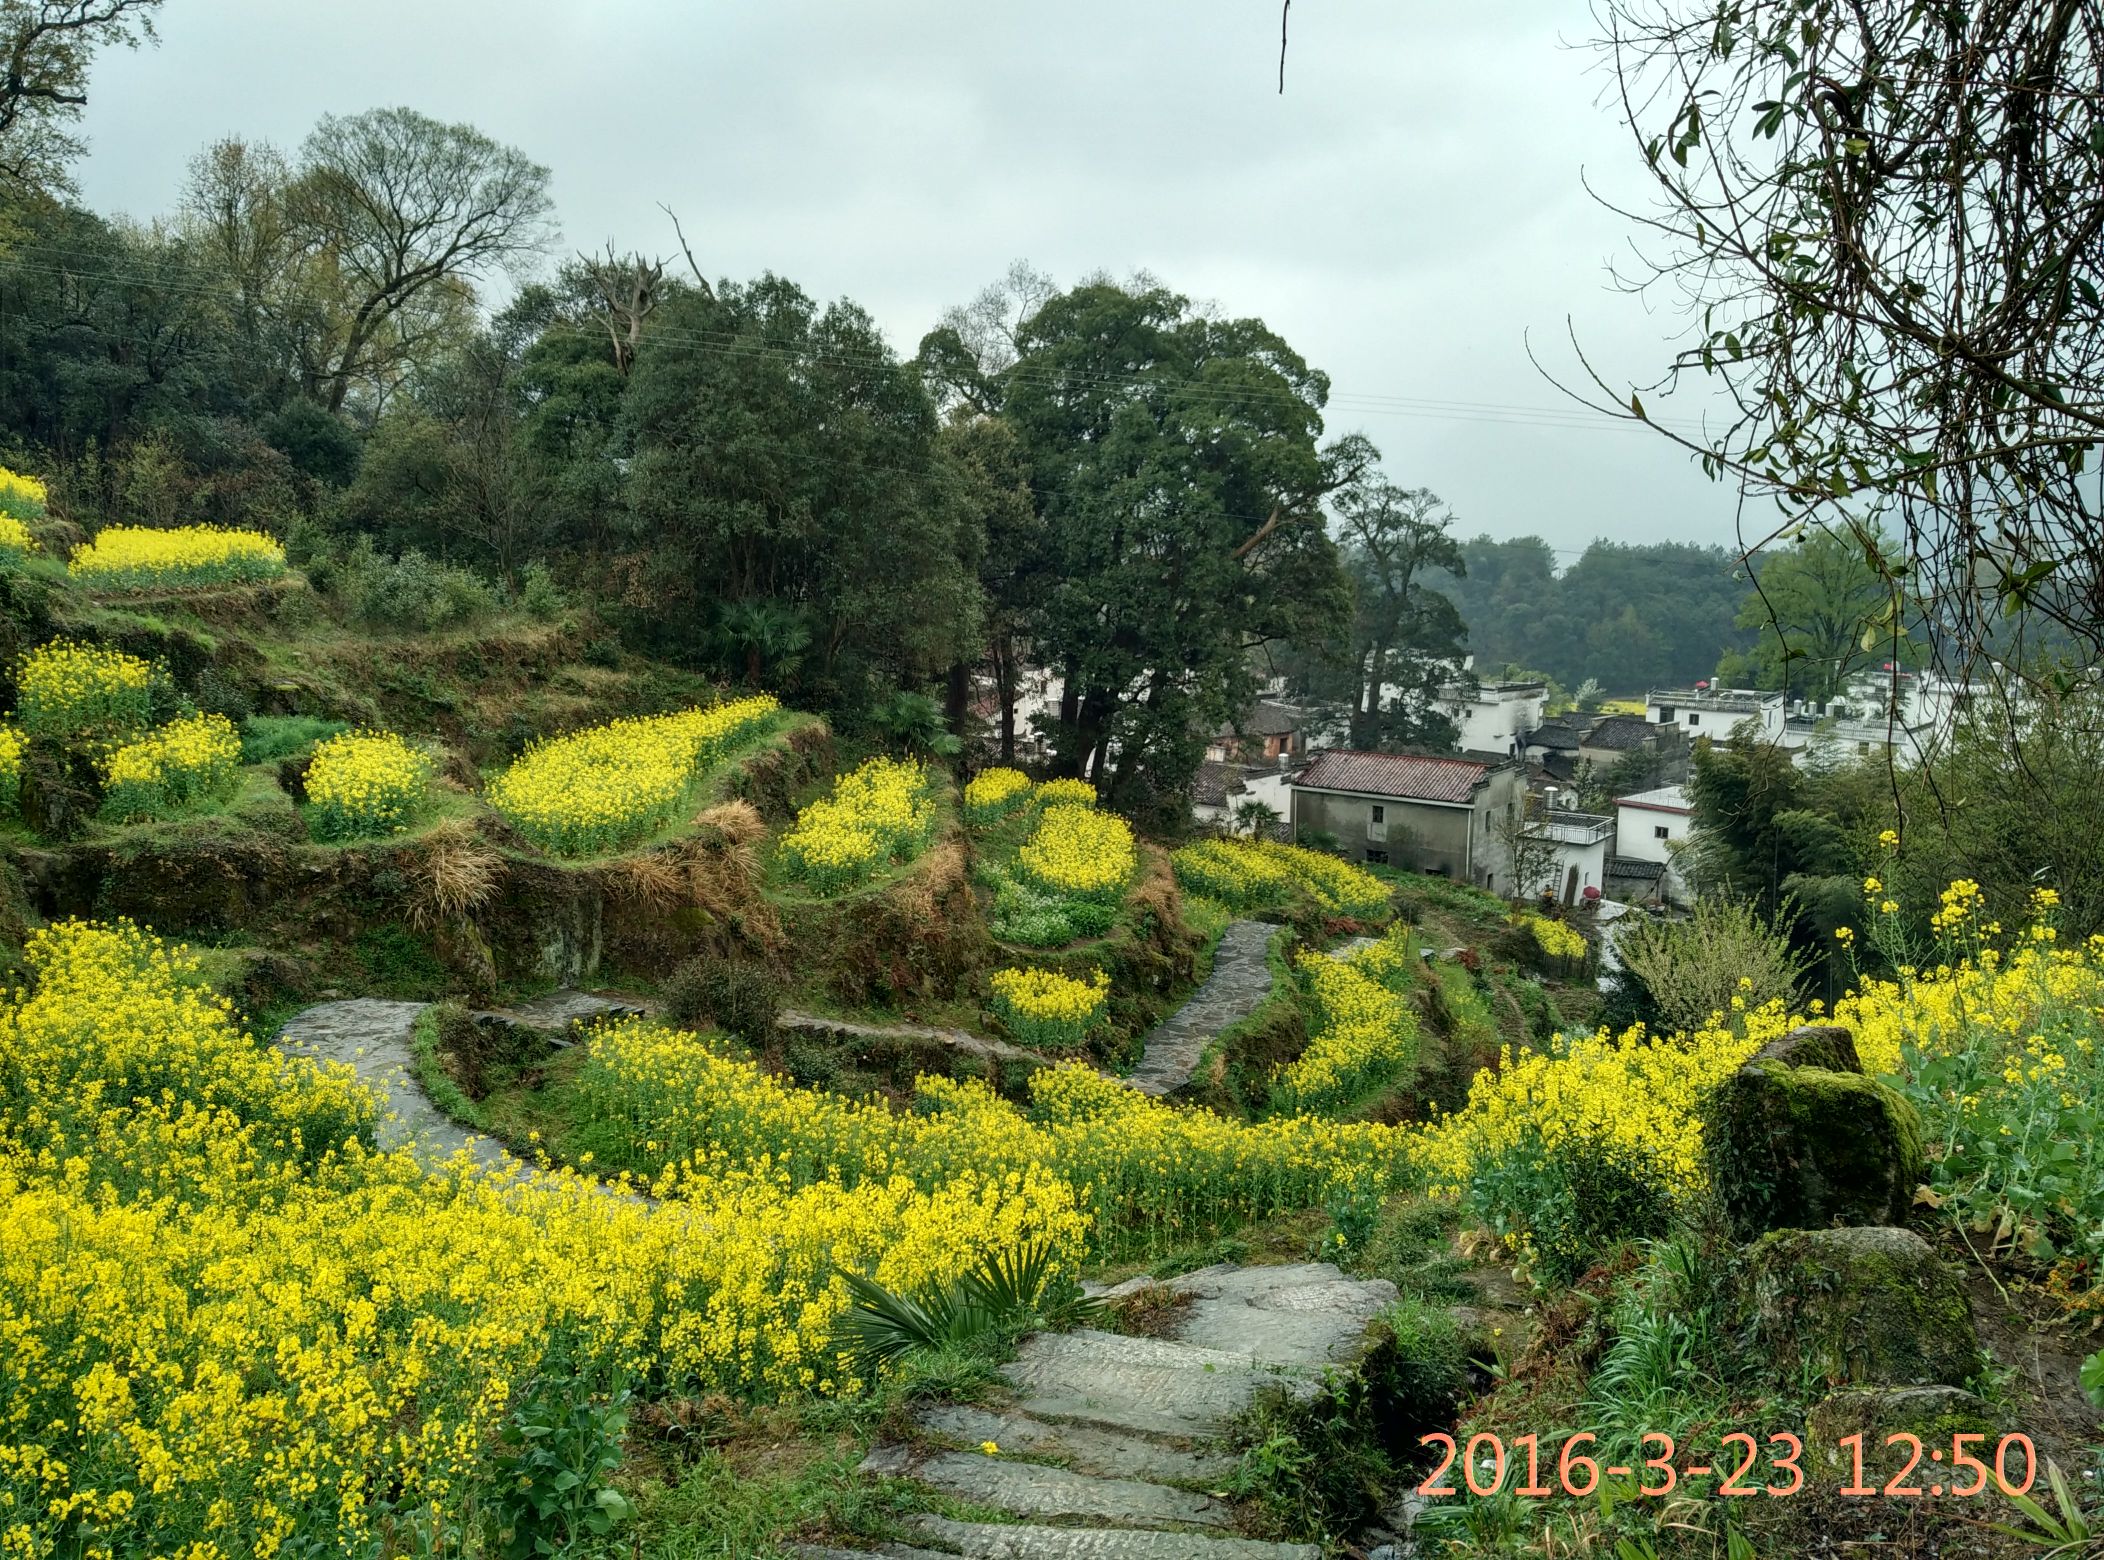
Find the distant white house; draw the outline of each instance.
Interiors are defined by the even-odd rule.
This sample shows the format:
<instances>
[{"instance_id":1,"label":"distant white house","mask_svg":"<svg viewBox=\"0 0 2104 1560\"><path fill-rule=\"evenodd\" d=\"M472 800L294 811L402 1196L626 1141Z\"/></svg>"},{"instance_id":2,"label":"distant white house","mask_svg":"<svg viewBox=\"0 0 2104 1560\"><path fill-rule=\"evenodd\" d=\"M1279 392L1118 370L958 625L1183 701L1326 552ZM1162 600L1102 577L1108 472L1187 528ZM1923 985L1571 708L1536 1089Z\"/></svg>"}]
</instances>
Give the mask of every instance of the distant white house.
<instances>
[{"instance_id":1,"label":"distant white house","mask_svg":"<svg viewBox=\"0 0 2104 1560\"><path fill-rule=\"evenodd\" d=\"M1194 781L1192 795L1193 821L1230 832L1246 834L1253 831L1236 821L1235 813L1244 803L1255 802L1270 807L1280 835L1291 814L1290 784L1295 771L1290 760L1282 759L1274 765L1246 764L1209 760L1202 764Z\"/></svg>"},{"instance_id":2,"label":"distant white house","mask_svg":"<svg viewBox=\"0 0 2104 1560\"><path fill-rule=\"evenodd\" d=\"M1692 806L1684 786L1660 787L1615 799L1615 845L1607 870L1614 897L1685 904L1690 894L1676 863L1677 851L1689 838L1693 823Z\"/></svg>"},{"instance_id":3,"label":"distant white house","mask_svg":"<svg viewBox=\"0 0 2104 1560\"><path fill-rule=\"evenodd\" d=\"M1512 756L1522 752L1526 738L1542 723L1547 693L1543 682L1511 682L1468 684L1456 681L1441 689L1436 701L1437 709L1456 725L1455 748L1466 754Z\"/></svg>"},{"instance_id":4,"label":"distant white house","mask_svg":"<svg viewBox=\"0 0 2104 1560\"><path fill-rule=\"evenodd\" d=\"M1530 898L1547 892L1568 906L1581 900L1589 888L1605 895L1609 860L1617 822L1612 816L1554 809L1538 814L1527 827L1527 837L1553 847L1545 865L1532 874L1532 880L1516 884L1516 897Z\"/></svg>"},{"instance_id":5,"label":"distant white house","mask_svg":"<svg viewBox=\"0 0 2104 1560\"><path fill-rule=\"evenodd\" d=\"M1717 688L1705 682L1686 689L1651 690L1646 697L1646 719L1654 724L1677 726L1690 740L1703 735L1721 740L1739 734L1744 727L1755 739L1787 746L1802 745L1789 740L1787 713L1783 694L1773 691Z\"/></svg>"}]
</instances>

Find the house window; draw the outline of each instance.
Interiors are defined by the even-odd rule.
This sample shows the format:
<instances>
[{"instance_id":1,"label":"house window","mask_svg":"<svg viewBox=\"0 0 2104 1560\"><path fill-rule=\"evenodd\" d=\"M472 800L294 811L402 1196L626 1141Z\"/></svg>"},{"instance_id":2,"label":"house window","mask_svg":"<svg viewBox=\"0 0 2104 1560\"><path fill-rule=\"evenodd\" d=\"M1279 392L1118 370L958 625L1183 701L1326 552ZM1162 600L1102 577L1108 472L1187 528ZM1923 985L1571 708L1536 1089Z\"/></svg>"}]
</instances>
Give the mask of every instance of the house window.
<instances>
[{"instance_id":1,"label":"house window","mask_svg":"<svg viewBox=\"0 0 2104 1560\"><path fill-rule=\"evenodd\" d=\"M1691 727L1699 725L1699 715L1694 712L1690 712L1687 717L1687 724Z\"/></svg>"},{"instance_id":2,"label":"house window","mask_svg":"<svg viewBox=\"0 0 2104 1560\"><path fill-rule=\"evenodd\" d=\"M1654 827L1654 838L1657 840L1665 840L1669 839L1669 826L1658 825Z\"/></svg>"},{"instance_id":3,"label":"house window","mask_svg":"<svg viewBox=\"0 0 2104 1560\"><path fill-rule=\"evenodd\" d=\"M1365 854L1365 860L1369 863L1383 865L1389 864L1389 853L1383 849L1368 849Z\"/></svg>"},{"instance_id":4,"label":"house window","mask_svg":"<svg viewBox=\"0 0 2104 1560\"><path fill-rule=\"evenodd\" d=\"M1383 804L1373 804L1371 809L1372 821L1376 823L1385 822L1385 808Z\"/></svg>"}]
</instances>

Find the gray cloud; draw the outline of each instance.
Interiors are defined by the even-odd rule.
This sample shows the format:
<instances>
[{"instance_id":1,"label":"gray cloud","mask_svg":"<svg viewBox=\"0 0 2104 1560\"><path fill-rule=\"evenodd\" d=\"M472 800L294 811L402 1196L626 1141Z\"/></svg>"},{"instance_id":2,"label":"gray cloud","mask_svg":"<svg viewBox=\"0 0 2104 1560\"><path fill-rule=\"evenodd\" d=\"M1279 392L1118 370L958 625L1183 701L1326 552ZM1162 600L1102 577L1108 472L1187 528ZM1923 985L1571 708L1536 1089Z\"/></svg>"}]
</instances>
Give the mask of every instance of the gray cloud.
<instances>
[{"instance_id":1,"label":"gray cloud","mask_svg":"<svg viewBox=\"0 0 2104 1560\"><path fill-rule=\"evenodd\" d=\"M908 353L935 317L1023 255L1061 279L1140 268L1231 313L1260 315L1334 379L1331 430L1369 433L1398 481L1433 487L1455 507L1465 532L1538 533L1573 551L1592 538L1730 540L1732 497L1654 435L1609 424L1575 428L1525 356L1526 334L1561 364L1566 314L1599 363L1648 380L1682 323L1609 289L1605 263L1627 247L1626 224L1585 195L1580 170L1615 197L1642 200L1642 174L1581 49L1590 19L1578 0L1491 0L1473 5L1327 0L1295 8L1285 96L1277 96L1275 0L1080 0L1049 6L779 0L767 5L668 0L173 0L160 47L97 62L83 190L92 204L144 216L168 209L192 151L232 131L294 146L320 114L394 103L473 123L551 166L567 242L673 251L659 200L678 208L705 269L738 277L774 268L819 295L854 297ZM1407 414L1397 398L1558 410L1544 425Z\"/></svg>"}]
</instances>

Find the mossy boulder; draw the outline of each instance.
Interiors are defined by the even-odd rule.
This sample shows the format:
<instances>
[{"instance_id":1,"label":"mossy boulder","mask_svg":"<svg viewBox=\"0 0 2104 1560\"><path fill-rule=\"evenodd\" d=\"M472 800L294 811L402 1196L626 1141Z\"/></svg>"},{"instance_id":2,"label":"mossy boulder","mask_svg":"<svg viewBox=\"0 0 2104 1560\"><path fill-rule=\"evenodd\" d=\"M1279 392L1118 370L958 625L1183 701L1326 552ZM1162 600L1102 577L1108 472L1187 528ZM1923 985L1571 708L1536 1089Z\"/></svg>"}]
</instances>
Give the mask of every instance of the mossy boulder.
<instances>
[{"instance_id":1,"label":"mossy boulder","mask_svg":"<svg viewBox=\"0 0 2104 1560\"><path fill-rule=\"evenodd\" d=\"M1780 1230L1743 1249L1733 1276L1737 1319L1748 1357L1785 1387L1813 1379L1832 1387L1962 1386L1980 1370L1982 1361L1968 1297L1957 1277L1917 1234L1894 1227L1855 1227L1818 1230Z\"/></svg>"},{"instance_id":2,"label":"mossy boulder","mask_svg":"<svg viewBox=\"0 0 2104 1560\"><path fill-rule=\"evenodd\" d=\"M1908 1481L1920 1487L1972 1482L1967 1474L1951 1474L1948 1460L1955 1435L1978 1435L1984 1439L1970 1444L1971 1452L1989 1462L2001 1431L1988 1404L1974 1393L1948 1384L1891 1388L1849 1388L1832 1394L1811 1408L1806 1422L1807 1478L1823 1471L1837 1487L1854 1476L1854 1448L1841 1445L1844 1436L1863 1435L1863 1479L1879 1488L1901 1472L1909 1454L1904 1445L1887 1446L1887 1437L1903 1434L1918 1436L1923 1448L1942 1452L1942 1460L1925 1457L1913 1467Z\"/></svg>"},{"instance_id":3,"label":"mossy boulder","mask_svg":"<svg viewBox=\"0 0 2104 1560\"><path fill-rule=\"evenodd\" d=\"M1749 1240L1769 1230L1815 1228L1834 1224L1881 1225L1901 1223L1925 1174L1920 1118L1912 1105L1888 1086L1850 1067L1855 1052L1846 1032L1801 1030L1759 1053L1717 1088L1706 1110L1704 1140L1711 1187L1727 1223L1738 1240Z\"/></svg>"}]
</instances>

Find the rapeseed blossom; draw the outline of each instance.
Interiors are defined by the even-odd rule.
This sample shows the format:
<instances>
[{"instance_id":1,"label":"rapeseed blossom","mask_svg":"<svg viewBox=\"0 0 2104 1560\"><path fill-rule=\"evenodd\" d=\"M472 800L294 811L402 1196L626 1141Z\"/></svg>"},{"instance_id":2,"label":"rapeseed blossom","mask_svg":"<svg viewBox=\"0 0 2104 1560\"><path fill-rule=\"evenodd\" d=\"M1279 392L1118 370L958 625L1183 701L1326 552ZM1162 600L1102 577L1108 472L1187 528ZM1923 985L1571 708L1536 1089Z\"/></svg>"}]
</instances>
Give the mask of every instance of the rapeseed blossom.
<instances>
[{"instance_id":1,"label":"rapeseed blossom","mask_svg":"<svg viewBox=\"0 0 2104 1560\"><path fill-rule=\"evenodd\" d=\"M560 855L582 855L621 849L672 821L696 779L735 742L749 735L779 711L775 698L760 694L715 706L650 717L624 718L534 745L487 786L487 801L536 846Z\"/></svg>"},{"instance_id":2,"label":"rapeseed blossom","mask_svg":"<svg viewBox=\"0 0 2104 1560\"><path fill-rule=\"evenodd\" d=\"M1374 875L1333 855L1279 842L1230 839L1201 840L1179 848L1171 858L1180 885L1241 910L1284 908L1295 888L1304 891L1323 915L1341 919L1374 920L1386 914L1392 899L1386 886Z\"/></svg>"},{"instance_id":3,"label":"rapeseed blossom","mask_svg":"<svg viewBox=\"0 0 2104 1560\"><path fill-rule=\"evenodd\" d=\"M354 731L331 736L317 746L305 778L306 795L312 808L311 822L317 838L336 839L397 832L409 826L428 795L432 769L431 759L394 732Z\"/></svg>"},{"instance_id":4,"label":"rapeseed blossom","mask_svg":"<svg viewBox=\"0 0 2104 1560\"><path fill-rule=\"evenodd\" d=\"M34 649L24 656L17 673L17 717L23 729L32 736L64 741L86 738L113 738L142 729L150 720L155 669L146 661L110 648L56 639Z\"/></svg>"},{"instance_id":5,"label":"rapeseed blossom","mask_svg":"<svg viewBox=\"0 0 2104 1560\"><path fill-rule=\"evenodd\" d=\"M48 500L46 485L37 477L16 472L0 465L0 514L20 522L42 518L46 511Z\"/></svg>"},{"instance_id":6,"label":"rapeseed blossom","mask_svg":"<svg viewBox=\"0 0 2104 1560\"><path fill-rule=\"evenodd\" d=\"M95 590L135 591L251 583L284 574L286 562L282 545L258 531L202 525L169 528L109 527L72 553L67 572Z\"/></svg>"},{"instance_id":7,"label":"rapeseed blossom","mask_svg":"<svg viewBox=\"0 0 2104 1560\"><path fill-rule=\"evenodd\" d=\"M1014 768L996 767L982 771L966 784L963 795L968 817L973 823L983 825L1005 814L1030 797L1030 783L1026 775Z\"/></svg>"},{"instance_id":8,"label":"rapeseed blossom","mask_svg":"<svg viewBox=\"0 0 2104 1560\"><path fill-rule=\"evenodd\" d=\"M1581 960L1587 956L1588 946L1583 935L1565 923L1529 913L1523 913L1513 918L1531 937L1544 954L1552 958Z\"/></svg>"},{"instance_id":9,"label":"rapeseed blossom","mask_svg":"<svg viewBox=\"0 0 2104 1560\"><path fill-rule=\"evenodd\" d=\"M1048 1049L1069 1049L1080 1045L1106 1012L1111 981L1102 970L1092 971L1088 980L1078 980L1055 971L1030 968L1011 968L997 971L990 977L993 1008L1010 1034L1023 1044Z\"/></svg>"},{"instance_id":10,"label":"rapeseed blossom","mask_svg":"<svg viewBox=\"0 0 2104 1560\"><path fill-rule=\"evenodd\" d=\"M222 801L232 792L237 781L241 750L240 736L227 716L211 713L177 719L114 749L102 762L105 783L104 812L119 821L167 815L184 807Z\"/></svg>"},{"instance_id":11,"label":"rapeseed blossom","mask_svg":"<svg viewBox=\"0 0 2104 1560\"><path fill-rule=\"evenodd\" d=\"M1394 1083L1416 1060L1420 1032L1409 1003L1394 987L1407 978L1406 934L1394 933L1384 941L1341 960L1310 951L1300 954L1296 966L1310 993L1314 1014L1311 1041L1301 1056L1275 1070L1270 1097L1273 1109L1305 1112L1341 1110L1373 1089Z\"/></svg>"},{"instance_id":12,"label":"rapeseed blossom","mask_svg":"<svg viewBox=\"0 0 2104 1560\"><path fill-rule=\"evenodd\" d=\"M791 874L820 894L836 894L866 881L887 864L912 857L928 842L935 816L932 788L926 769L918 763L875 757L837 780L831 794L801 809L794 826L780 841L781 856Z\"/></svg>"},{"instance_id":13,"label":"rapeseed blossom","mask_svg":"<svg viewBox=\"0 0 2104 1560\"><path fill-rule=\"evenodd\" d=\"M526 1180L484 1172L465 1155L432 1175L406 1151L375 1149L375 1100L345 1066L288 1058L242 1033L225 1002L201 989L195 960L130 927L68 924L31 934L32 989L0 1005L0 1554L272 1555L296 1537L320 1553L378 1553L412 1530L446 1553L473 1547L477 1501L489 1493L490 1447L538 1375L556 1371L594 1392L637 1381L671 1393L723 1393L749 1399L851 1392L862 1386L832 1344L852 1271L907 1293L949 1282L983 1259L1044 1238L1070 1273L1086 1227L1068 1183L1028 1161L982 1169L961 1152L938 1186L872 1167L853 1181L797 1179L767 1153L682 1167L675 1200L660 1206L612 1195L565 1171Z\"/></svg>"},{"instance_id":14,"label":"rapeseed blossom","mask_svg":"<svg viewBox=\"0 0 2104 1560\"><path fill-rule=\"evenodd\" d=\"M23 555L39 551L39 545L21 520L10 514L0 513L0 554Z\"/></svg>"},{"instance_id":15,"label":"rapeseed blossom","mask_svg":"<svg viewBox=\"0 0 2104 1560\"><path fill-rule=\"evenodd\" d=\"M1130 826L1118 815L1064 800L1046 808L1033 836L1020 849L1017 860L1020 873L1035 886L1048 893L1114 903L1121 900L1135 870L1137 858Z\"/></svg>"},{"instance_id":16,"label":"rapeseed blossom","mask_svg":"<svg viewBox=\"0 0 2104 1560\"><path fill-rule=\"evenodd\" d=\"M12 725L0 725L0 814L14 813L19 807L23 760L26 746L22 733Z\"/></svg>"},{"instance_id":17,"label":"rapeseed blossom","mask_svg":"<svg viewBox=\"0 0 2104 1560\"><path fill-rule=\"evenodd\" d=\"M1062 805L1095 806L1098 799L1094 786L1085 780L1073 777L1061 777L1043 782L1036 787L1032 800L1039 806L1048 807Z\"/></svg>"}]
</instances>

